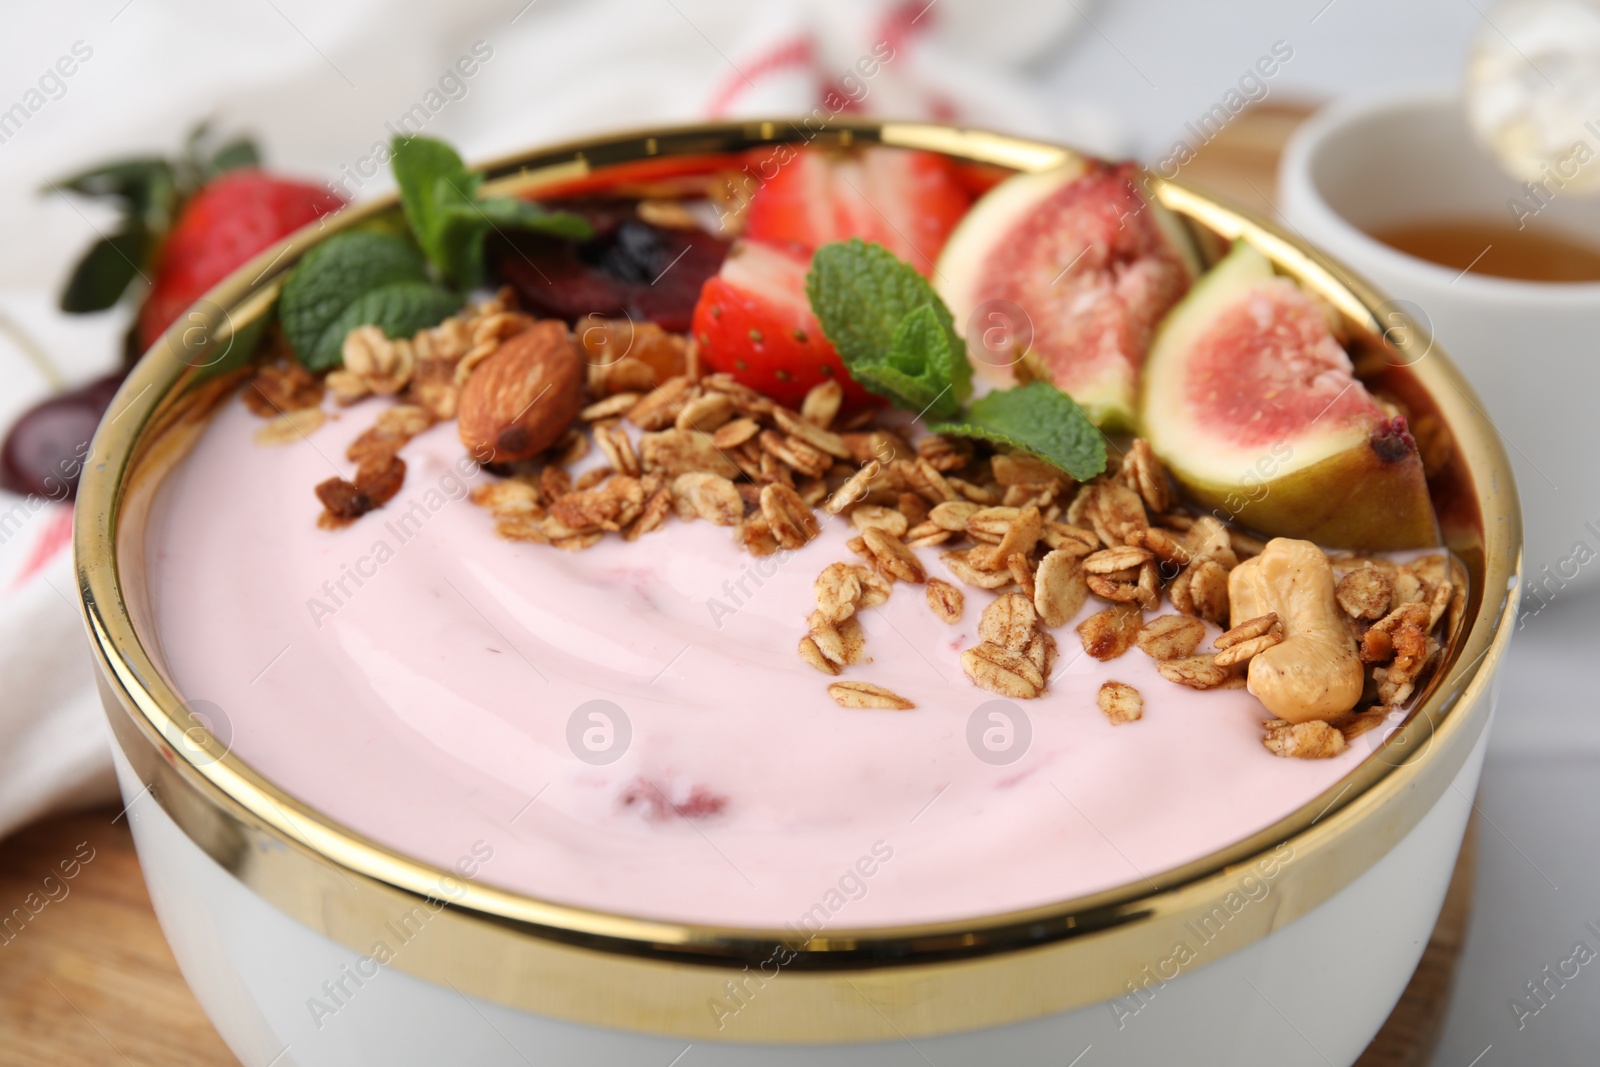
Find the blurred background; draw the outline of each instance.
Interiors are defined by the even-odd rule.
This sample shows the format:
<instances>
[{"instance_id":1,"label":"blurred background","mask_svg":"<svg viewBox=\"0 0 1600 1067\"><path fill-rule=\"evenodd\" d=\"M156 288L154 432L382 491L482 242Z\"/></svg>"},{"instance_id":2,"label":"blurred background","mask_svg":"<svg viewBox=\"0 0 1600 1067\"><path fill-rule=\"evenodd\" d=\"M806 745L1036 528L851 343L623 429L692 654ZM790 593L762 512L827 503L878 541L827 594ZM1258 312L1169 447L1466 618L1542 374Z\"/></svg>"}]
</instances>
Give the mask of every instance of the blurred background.
<instances>
[{"instance_id":1,"label":"blurred background","mask_svg":"<svg viewBox=\"0 0 1600 1067\"><path fill-rule=\"evenodd\" d=\"M130 308L71 318L57 310L58 290L83 249L117 223L108 206L50 194L53 180L119 155L174 154L196 122L254 137L271 168L331 186L357 201L389 191L387 171L370 163L372 148L405 121L456 144L469 161L573 135L665 121L809 111L830 87L870 114L934 117L1053 139L1158 165L1175 162L1187 177L1271 215L1276 154L1292 126L1317 106L1349 95L1459 85L1473 40L1497 32L1485 4L1470 0L1022 0L853 3L848 0L747 4L705 0L455 0L451 3L283 0L77 0L6 4L0 41L0 426L51 391L117 368ZM0 945L0 1063L232 1063L177 980L114 822L119 806L38 822L48 812L111 800L104 744L60 534L63 508L56 505L0 539L0 837L0 913L84 838L99 842L94 876L15 945ZM1519 1018L1509 1003L1581 941L1600 949L1586 922L1600 920L1599 724L1594 720L1596 608L1592 586L1527 620L1508 667L1479 807L1474 903L1449 998L1433 1062L1445 1067L1593 1063L1600 1043L1600 976L1569 981L1537 1016ZM865 44L890 28L898 59L873 79L846 81ZM1250 110L1215 138L1196 125L1208 109L1237 90ZM1272 77L1240 81L1269 53L1280 60ZM154 1036L139 1029L149 1011L177 1021ZM77 1051L53 1060L43 1051L53 1039Z\"/></svg>"}]
</instances>

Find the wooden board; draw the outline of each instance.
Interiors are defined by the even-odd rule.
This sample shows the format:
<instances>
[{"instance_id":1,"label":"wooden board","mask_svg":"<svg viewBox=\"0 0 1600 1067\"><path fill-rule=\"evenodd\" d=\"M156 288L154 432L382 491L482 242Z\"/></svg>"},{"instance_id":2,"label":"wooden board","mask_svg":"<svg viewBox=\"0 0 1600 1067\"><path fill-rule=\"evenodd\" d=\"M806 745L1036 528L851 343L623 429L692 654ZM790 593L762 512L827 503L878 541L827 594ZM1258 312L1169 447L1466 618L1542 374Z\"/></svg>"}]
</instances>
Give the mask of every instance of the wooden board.
<instances>
[{"instance_id":1,"label":"wooden board","mask_svg":"<svg viewBox=\"0 0 1600 1067\"><path fill-rule=\"evenodd\" d=\"M114 809L58 817L29 828L0 845L0 917L35 894L34 902L56 896L18 931L0 934L0 1067L236 1067L237 1063L213 1030L181 978L153 915L126 826ZM1469 834L1441 917L1409 988L1358 1067L1424 1067L1436 1042L1470 912L1474 864L1473 835ZM1274 105L1244 114L1207 145L1179 176L1263 214L1272 214L1277 153L1305 110ZM94 854L69 883L43 881L86 849Z\"/></svg>"},{"instance_id":2,"label":"wooden board","mask_svg":"<svg viewBox=\"0 0 1600 1067\"><path fill-rule=\"evenodd\" d=\"M0 919L16 908L37 908L25 926L0 927L0 1065L7 1067L236 1067L237 1062L214 1031L183 980L152 911L125 819L113 808L53 818L19 832L0 847ZM61 863L91 855L70 881L62 878Z\"/></svg>"}]
</instances>

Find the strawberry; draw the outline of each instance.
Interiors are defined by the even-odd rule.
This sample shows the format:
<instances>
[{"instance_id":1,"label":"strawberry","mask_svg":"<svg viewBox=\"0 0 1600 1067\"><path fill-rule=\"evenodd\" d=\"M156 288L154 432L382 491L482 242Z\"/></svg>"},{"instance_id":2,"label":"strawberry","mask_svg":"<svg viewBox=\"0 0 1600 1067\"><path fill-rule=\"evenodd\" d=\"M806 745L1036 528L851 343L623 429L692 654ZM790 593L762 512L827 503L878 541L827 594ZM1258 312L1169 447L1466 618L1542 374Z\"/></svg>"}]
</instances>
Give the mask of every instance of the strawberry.
<instances>
[{"instance_id":1,"label":"strawberry","mask_svg":"<svg viewBox=\"0 0 1600 1067\"><path fill-rule=\"evenodd\" d=\"M811 253L800 248L745 239L735 244L723 262L720 272L706 281L693 314L692 331L706 364L790 407L797 407L811 388L832 378L844 386L846 406L855 407L880 402L849 377L837 352L826 339L810 307L804 286Z\"/></svg>"},{"instance_id":2,"label":"strawberry","mask_svg":"<svg viewBox=\"0 0 1600 1067\"><path fill-rule=\"evenodd\" d=\"M845 152L780 146L757 159L748 170L759 180L748 207L745 235L756 240L793 243L812 251L821 245L856 237L882 245L929 276L949 234L970 206L973 198L963 177L948 159L928 152L875 146Z\"/></svg>"},{"instance_id":3,"label":"strawberry","mask_svg":"<svg viewBox=\"0 0 1600 1067\"><path fill-rule=\"evenodd\" d=\"M343 206L344 200L321 186L277 177L255 168L228 171L206 184L186 202L159 253L154 283L140 312L138 327L140 346L147 349L180 314L234 269L295 230Z\"/></svg>"},{"instance_id":4,"label":"strawberry","mask_svg":"<svg viewBox=\"0 0 1600 1067\"><path fill-rule=\"evenodd\" d=\"M133 363L185 309L231 271L293 230L343 205L342 199L316 186L273 177L259 170L260 154L249 137L218 138L204 122L191 131L177 156L143 155L112 160L49 182L51 190L112 205L120 217L111 229L85 250L60 293L59 308L67 314L92 314L110 309L132 292L137 278L154 274L154 286L122 345L124 370ZM89 435L110 403L123 371L38 403L17 420L0 443L0 488L60 498L74 494Z\"/></svg>"}]
</instances>

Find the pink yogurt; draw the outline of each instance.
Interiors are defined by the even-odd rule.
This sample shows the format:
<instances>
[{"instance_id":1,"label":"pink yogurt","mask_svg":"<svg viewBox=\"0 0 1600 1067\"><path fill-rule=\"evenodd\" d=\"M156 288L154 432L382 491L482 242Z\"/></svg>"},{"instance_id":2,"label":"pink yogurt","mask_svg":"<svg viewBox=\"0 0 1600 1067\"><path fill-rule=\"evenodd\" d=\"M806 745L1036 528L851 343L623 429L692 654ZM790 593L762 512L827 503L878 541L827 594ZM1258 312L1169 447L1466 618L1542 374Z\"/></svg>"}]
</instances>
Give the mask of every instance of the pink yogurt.
<instances>
[{"instance_id":1,"label":"pink yogurt","mask_svg":"<svg viewBox=\"0 0 1600 1067\"><path fill-rule=\"evenodd\" d=\"M964 618L948 626L930 612L921 587L897 585L889 603L861 614L871 660L845 672L915 700L915 711L841 709L826 694L827 679L796 656L820 569L850 559L848 523L825 518L822 536L801 551L761 560L735 550L731 529L675 519L633 544L612 535L580 554L497 538L492 517L463 496L488 477L465 463L453 424L439 425L406 446L407 483L388 506L335 533L318 529L315 483L350 470L343 451L380 409L371 401L342 412L304 443L267 449L251 439L261 420L229 402L160 492L149 536L150 595L163 652L182 694L216 706L234 753L281 788L340 823L414 858L444 867L491 851L480 881L549 900L647 917L726 924L857 927L955 919L1035 906L1131 883L1209 854L1297 810L1350 772L1388 731L1371 731L1335 760L1277 759L1261 745L1262 706L1244 690L1196 692L1165 681L1137 649L1107 664L1083 655L1072 624L1060 629L1057 673L1043 699L1007 704L971 685L958 666L990 594L968 588ZM1146 702L1143 720L1114 728L1095 706L1098 686L1111 678L1138 687ZM953 580L933 550L921 552L930 574Z\"/></svg>"}]
</instances>

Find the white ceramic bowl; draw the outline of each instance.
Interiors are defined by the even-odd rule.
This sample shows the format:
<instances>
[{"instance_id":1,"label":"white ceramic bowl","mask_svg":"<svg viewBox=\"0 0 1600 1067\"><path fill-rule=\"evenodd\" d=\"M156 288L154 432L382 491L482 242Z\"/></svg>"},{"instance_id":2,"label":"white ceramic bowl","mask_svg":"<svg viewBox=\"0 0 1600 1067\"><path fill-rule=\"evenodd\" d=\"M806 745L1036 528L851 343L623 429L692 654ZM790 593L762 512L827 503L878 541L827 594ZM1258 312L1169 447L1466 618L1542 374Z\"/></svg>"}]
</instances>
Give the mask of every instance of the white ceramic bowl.
<instances>
[{"instance_id":1,"label":"white ceramic bowl","mask_svg":"<svg viewBox=\"0 0 1600 1067\"><path fill-rule=\"evenodd\" d=\"M225 1040L248 1067L550 1063L596 1065L824 1065L1192 1063L1234 1067L1351 1064L1371 1039L1408 981L1440 908L1476 788L1493 701L1493 681L1514 621L1520 533L1508 461L1456 371L1437 353L1411 367L1397 359L1382 373L1416 410L1432 412L1456 435L1455 459L1436 478L1447 541L1468 569L1473 589L1444 659L1411 717L1344 780L1284 819L1197 862L1101 894L1017 913L915 927L832 930L802 943L785 931L692 926L560 906L458 878L363 839L265 781L187 713L164 672L142 581L144 523L151 495L232 383L210 358L266 314L285 273L314 242L390 205L378 204L265 254L214 291L200 307L209 329L170 334L137 367L118 400L123 416L101 430L79 494L75 546L83 605L118 746L118 770L154 905L184 973ZM1359 343L1380 346L1379 297L1279 231L1179 185L1152 179L1149 191L1187 220L1211 251L1242 235L1339 309ZM500 189L529 189L606 165L659 156L738 150L785 139L776 122L659 130L556 147L487 168ZM934 125L857 123L834 126L828 142L884 141L1022 169L1047 168L1068 154L1056 146ZM712 997L741 1000L737 1029L719 1024Z\"/></svg>"}]
</instances>

